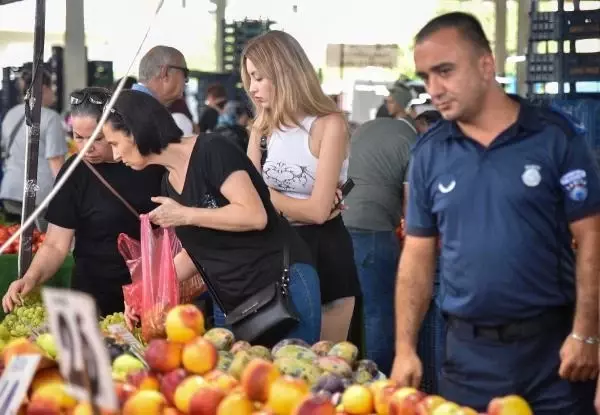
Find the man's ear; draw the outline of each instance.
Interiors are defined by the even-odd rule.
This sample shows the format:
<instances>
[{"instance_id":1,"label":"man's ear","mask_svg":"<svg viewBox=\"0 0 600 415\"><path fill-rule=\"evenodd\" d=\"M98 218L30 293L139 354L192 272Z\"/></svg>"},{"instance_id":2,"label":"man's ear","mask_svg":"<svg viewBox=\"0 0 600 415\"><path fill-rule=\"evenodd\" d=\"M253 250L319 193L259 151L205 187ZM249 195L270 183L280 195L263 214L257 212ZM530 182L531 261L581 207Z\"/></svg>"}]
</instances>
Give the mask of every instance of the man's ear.
<instances>
[{"instance_id":1,"label":"man's ear","mask_svg":"<svg viewBox=\"0 0 600 415\"><path fill-rule=\"evenodd\" d=\"M494 56L490 53L486 53L481 56L479 61L480 63L480 69L483 76L486 81L494 80L496 76L496 65Z\"/></svg>"}]
</instances>

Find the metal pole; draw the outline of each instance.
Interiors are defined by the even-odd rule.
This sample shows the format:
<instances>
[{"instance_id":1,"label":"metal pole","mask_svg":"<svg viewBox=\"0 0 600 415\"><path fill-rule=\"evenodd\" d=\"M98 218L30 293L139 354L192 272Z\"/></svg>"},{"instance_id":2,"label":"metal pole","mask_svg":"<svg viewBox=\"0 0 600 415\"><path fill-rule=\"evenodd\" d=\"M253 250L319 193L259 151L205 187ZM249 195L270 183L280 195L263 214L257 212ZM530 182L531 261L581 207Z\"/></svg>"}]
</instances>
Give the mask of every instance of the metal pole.
<instances>
[{"instance_id":1,"label":"metal pole","mask_svg":"<svg viewBox=\"0 0 600 415\"><path fill-rule=\"evenodd\" d=\"M529 14L532 7L532 0L518 0L518 23L517 46L517 55L523 56L527 57L529 53L533 53L528 42L530 37L529 32L530 27L529 20ZM524 97L528 94L527 75L527 60L524 62L519 62L516 67L517 75L517 90L518 94Z\"/></svg>"},{"instance_id":2,"label":"metal pole","mask_svg":"<svg viewBox=\"0 0 600 415\"><path fill-rule=\"evenodd\" d=\"M45 18L46 0L36 0L35 28L34 39L34 50L32 70L32 81L30 89L25 96L25 109L27 129L27 142L25 158L26 161L22 213L22 225L35 209L37 190L37 179L42 96L42 81L44 69L43 61L45 36ZM21 278L30 266L32 258L32 239L34 226L32 225L21 233L18 266L18 274Z\"/></svg>"},{"instance_id":3,"label":"metal pole","mask_svg":"<svg viewBox=\"0 0 600 415\"><path fill-rule=\"evenodd\" d=\"M506 46L507 8L506 0L496 0L495 5L495 37L494 44L496 64L496 74L499 76L505 76L505 68L507 55Z\"/></svg>"},{"instance_id":4,"label":"metal pole","mask_svg":"<svg viewBox=\"0 0 600 415\"><path fill-rule=\"evenodd\" d=\"M210 0L216 5L215 16L216 30L215 45L216 67L216 72L224 72L224 56L223 52L224 44L225 16L226 4L226 0Z\"/></svg>"}]
</instances>

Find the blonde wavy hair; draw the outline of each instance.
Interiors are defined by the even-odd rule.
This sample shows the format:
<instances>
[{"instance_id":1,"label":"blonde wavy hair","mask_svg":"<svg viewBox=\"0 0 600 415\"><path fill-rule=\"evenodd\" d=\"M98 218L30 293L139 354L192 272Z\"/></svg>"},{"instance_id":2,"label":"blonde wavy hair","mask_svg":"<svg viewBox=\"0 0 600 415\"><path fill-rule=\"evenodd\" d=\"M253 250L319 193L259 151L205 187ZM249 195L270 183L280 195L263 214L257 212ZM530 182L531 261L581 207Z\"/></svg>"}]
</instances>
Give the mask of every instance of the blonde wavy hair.
<instances>
[{"instance_id":1,"label":"blonde wavy hair","mask_svg":"<svg viewBox=\"0 0 600 415\"><path fill-rule=\"evenodd\" d=\"M247 94L253 99L249 92L250 84L250 75L247 70L246 65L247 60L251 60L254 65L263 77L270 80L274 86L274 94L270 108L266 109L255 102L256 116L251 127L261 136L270 136L273 130L282 126L290 127L295 126L300 126L300 120L296 119L298 114L318 117L341 112L337 107L334 101L323 92L315 70L302 47L294 37L282 31L270 31L251 40L244 49L241 60L241 74L244 88Z\"/></svg>"}]
</instances>

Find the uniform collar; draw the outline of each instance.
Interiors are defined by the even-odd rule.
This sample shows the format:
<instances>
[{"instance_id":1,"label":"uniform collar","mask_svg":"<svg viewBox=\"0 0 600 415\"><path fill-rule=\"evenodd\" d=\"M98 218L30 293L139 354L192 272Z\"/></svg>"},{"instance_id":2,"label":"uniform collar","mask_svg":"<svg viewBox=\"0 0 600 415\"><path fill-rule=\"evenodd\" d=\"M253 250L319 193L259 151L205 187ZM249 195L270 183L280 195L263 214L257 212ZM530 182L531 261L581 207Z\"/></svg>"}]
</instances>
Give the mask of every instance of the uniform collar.
<instances>
[{"instance_id":1,"label":"uniform collar","mask_svg":"<svg viewBox=\"0 0 600 415\"><path fill-rule=\"evenodd\" d=\"M506 132L505 135L509 138L519 137L541 131L544 127L543 123L538 110L533 104L522 98L516 95L508 94L509 97L520 104L519 112L517 120ZM448 139L455 138L464 138L466 137L455 122L448 123L449 130Z\"/></svg>"}]
</instances>

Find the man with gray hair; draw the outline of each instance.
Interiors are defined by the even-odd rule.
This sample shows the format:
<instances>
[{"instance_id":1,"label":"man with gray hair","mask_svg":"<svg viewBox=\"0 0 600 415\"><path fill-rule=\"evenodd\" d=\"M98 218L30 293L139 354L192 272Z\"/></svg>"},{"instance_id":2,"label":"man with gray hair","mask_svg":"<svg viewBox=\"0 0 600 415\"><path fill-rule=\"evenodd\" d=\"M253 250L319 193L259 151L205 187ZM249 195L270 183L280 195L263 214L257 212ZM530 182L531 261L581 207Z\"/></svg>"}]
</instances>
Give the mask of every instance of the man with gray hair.
<instances>
[{"instance_id":1,"label":"man with gray hair","mask_svg":"<svg viewBox=\"0 0 600 415\"><path fill-rule=\"evenodd\" d=\"M189 73L185 59L182 53L175 48L163 45L159 45L150 49L142 58L139 66L138 83L134 84L132 89L146 93L151 95L164 105L167 106L176 100L183 97L184 93L185 85L188 79ZM183 131L184 135L189 135L193 134L193 126L192 122L188 117L181 113L174 113L173 117L179 128Z\"/></svg>"}]
</instances>

